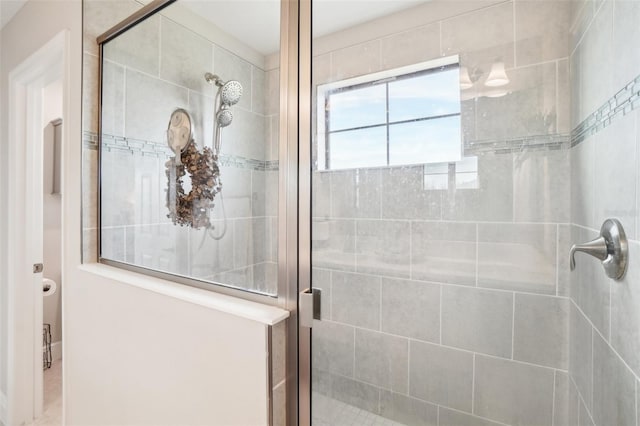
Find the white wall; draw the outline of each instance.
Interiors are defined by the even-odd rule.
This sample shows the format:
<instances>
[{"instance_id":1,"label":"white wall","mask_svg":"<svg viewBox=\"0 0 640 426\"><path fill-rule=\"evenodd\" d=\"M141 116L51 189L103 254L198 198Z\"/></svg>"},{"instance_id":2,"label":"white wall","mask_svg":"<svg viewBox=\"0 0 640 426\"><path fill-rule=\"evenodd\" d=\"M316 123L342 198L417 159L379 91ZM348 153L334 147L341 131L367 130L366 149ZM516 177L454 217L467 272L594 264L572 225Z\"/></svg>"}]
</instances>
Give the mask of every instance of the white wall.
<instances>
[{"instance_id":1,"label":"white wall","mask_svg":"<svg viewBox=\"0 0 640 426\"><path fill-rule=\"evenodd\" d=\"M65 344L63 362L64 410L67 424L228 424L257 425L267 423L268 375L266 345L267 328L264 321L229 314L228 304L206 292L190 291L172 283L154 282L155 288L163 287L164 295L140 285L149 282L121 272L119 277L102 274L80 264L81 234L81 39L81 4L79 0L59 1L43 0L29 2L2 31L0 86L2 97L0 105L0 206L7 205L7 127L7 92L9 72L64 28L70 29L69 56L64 74L70 85L64 89L64 161L62 214L63 242L62 259L64 267L63 330ZM2 362L1 390L6 393L7 325L6 284L4 278L1 286ZM5 208L0 211L0 241L6 241L7 228ZM235 301L247 311L254 313L276 309ZM0 261L4 262L8 248L3 244L0 254ZM283 319L287 314L280 310L270 317ZM6 268L0 263L0 272Z\"/></svg>"},{"instance_id":2,"label":"white wall","mask_svg":"<svg viewBox=\"0 0 640 426\"><path fill-rule=\"evenodd\" d=\"M56 35L67 28L70 32L70 56L65 73L70 81L79 82L81 77L81 0L56 1L52 0L42 0L28 2L0 32L0 207L0 269L1 275L6 271L6 259L9 248L5 245L8 228L6 207L9 201L7 197L7 181L8 149L8 77L10 72ZM0 275L0 401L5 398L7 390L7 332L8 313L6 276ZM72 113L68 125L76 131L69 133L70 146L80 146L80 87L77 83L74 87L65 87L66 102L65 108ZM67 207L75 206L79 212L79 202L70 201ZM67 153L80 159L80 152L73 153L72 149ZM5 414L0 411L0 418ZM79 219L79 213L74 218Z\"/></svg>"}]
</instances>

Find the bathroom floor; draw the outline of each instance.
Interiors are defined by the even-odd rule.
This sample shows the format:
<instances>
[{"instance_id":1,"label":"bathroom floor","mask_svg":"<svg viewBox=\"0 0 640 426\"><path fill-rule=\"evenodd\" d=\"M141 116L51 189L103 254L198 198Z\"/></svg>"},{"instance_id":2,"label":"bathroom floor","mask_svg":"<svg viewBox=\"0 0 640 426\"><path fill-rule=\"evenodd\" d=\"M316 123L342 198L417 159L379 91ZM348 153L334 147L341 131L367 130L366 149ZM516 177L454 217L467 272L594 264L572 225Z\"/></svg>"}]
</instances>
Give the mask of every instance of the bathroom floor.
<instances>
[{"instance_id":1,"label":"bathroom floor","mask_svg":"<svg viewBox=\"0 0 640 426\"><path fill-rule=\"evenodd\" d=\"M62 423L62 364L61 360L57 360L52 363L51 369L44 370L44 401L43 414L29 426L60 426Z\"/></svg>"},{"instance_id":2,"label":"bathroom floor","mask_svg":"<svg viewBox=\"0 0 640 426\"><path fill-rule=\"evenodd\" d=\"M403 424L394 422L390 420L326 396L318 393L313 393L313 407L314 405L312 424L315 426L403 426Z\"/></svg>"}]
</instances>

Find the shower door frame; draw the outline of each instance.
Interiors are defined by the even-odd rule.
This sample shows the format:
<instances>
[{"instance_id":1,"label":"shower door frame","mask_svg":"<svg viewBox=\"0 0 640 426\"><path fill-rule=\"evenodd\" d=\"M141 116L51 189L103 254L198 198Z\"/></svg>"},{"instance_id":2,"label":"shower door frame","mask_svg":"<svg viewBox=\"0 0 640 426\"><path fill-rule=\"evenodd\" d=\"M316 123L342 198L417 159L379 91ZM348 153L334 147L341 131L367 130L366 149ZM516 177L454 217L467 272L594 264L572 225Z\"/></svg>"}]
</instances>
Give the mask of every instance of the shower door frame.
<instances>
[{"instance_id":1,"label":"shower door frame","mask_svg":"<svg viewBox=\"0 0 640 426\"><path fill-rule=\"evenodd\" d=\"M299 33L298 34L299 50L298 119L299 124L298 135L299 150L298 163L299 170L298 181L299 188L298 195L298 230L299 236L298 263L298 294L312 286L311 275L311 236L312 232L311 209L311 194L312 182L311 178L312 160L312 128L311 124L312 110L312 0L298 0L300 9L298 16ZM312 329L301 325L296 314L298 337L297 345L298 357L298 426L310 426L312 409L311 404L311 395L312 377L311 373L312 351L311 343Z\"/></svg>"}]
</instances>

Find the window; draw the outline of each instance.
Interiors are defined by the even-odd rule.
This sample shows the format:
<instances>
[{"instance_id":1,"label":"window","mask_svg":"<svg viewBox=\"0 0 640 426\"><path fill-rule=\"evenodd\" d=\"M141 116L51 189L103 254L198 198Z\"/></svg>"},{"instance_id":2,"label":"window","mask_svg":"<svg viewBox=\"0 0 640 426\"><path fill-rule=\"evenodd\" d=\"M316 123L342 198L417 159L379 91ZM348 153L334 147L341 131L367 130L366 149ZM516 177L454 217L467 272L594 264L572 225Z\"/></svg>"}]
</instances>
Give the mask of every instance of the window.
<instances>
[{"instance_id":1,"label":"window","mask_svg":"<svg viewBox=\"0 0 640 426\"><path fill-rule=\"evenodd\" d=\"M462 158L460 111L459 64L456 56L364 76L325 85L318 86L318 112L324 111L318 118L318 169L323 170L455 162Z\"/></svg>"}]
</instances>

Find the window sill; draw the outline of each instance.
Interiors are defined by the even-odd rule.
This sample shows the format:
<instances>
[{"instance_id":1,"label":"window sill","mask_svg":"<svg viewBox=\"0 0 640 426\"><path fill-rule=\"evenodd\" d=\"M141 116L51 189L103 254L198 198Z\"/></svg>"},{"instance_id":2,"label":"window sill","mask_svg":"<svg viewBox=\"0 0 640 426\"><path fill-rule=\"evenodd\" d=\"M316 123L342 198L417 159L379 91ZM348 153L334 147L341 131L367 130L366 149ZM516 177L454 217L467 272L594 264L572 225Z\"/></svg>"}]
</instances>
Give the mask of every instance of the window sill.
<instances>
[{"instance_id":1,"label":"window sill","mask_svg":"<svg viewBox=\"0 0 640 426\"><path fill-rule=\"evenodd\" d=\"M289 312L280 308L196 288L149 276L101 264L95 263L80 265L79 270L92 275L140 288L190 303L268 325L274 325L289 317Z\"/></svg>"}]
</instances>

